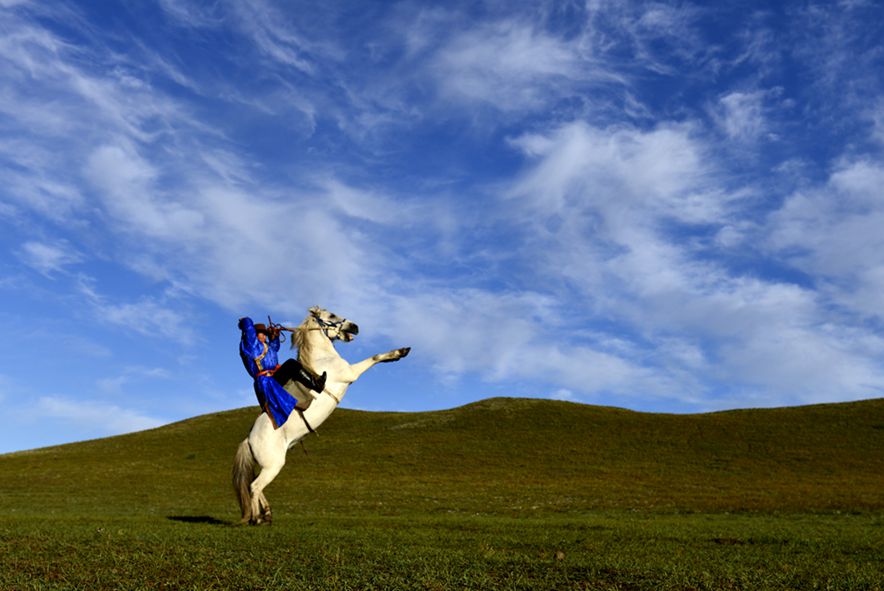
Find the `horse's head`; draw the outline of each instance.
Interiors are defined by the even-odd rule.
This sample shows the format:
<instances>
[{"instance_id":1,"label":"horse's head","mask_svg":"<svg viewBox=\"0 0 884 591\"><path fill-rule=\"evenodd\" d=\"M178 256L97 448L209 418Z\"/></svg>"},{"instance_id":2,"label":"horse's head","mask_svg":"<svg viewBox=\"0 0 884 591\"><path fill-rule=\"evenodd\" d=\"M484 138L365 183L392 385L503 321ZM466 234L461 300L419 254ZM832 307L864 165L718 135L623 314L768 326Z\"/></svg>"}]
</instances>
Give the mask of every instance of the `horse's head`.
<instances>
[{"instance_id":1,"label":"horse's head","mask_svg":"<svg viewBox=\"0 0 884 591\"><path fill-rule=\"evenodd\" d=\"M358 326L354 323L331 312L317 306L315 306L309 309L309 315L308 319L312 318L325 333L327 337L331 340L339 339L348 342L352 341L359 331Z\"/></svg>"}]
</instances>

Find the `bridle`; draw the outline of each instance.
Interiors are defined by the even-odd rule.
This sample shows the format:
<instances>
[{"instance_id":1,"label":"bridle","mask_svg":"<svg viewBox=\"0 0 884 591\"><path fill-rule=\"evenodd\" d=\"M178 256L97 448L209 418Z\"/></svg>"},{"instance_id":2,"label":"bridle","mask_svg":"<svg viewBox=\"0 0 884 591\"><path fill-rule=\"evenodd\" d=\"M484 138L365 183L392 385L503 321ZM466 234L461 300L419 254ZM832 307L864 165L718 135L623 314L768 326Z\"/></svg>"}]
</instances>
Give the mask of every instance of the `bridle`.
<instances>
[{"instance_id":1,"label":"bridle","mask_svg":"<svg viewBox=\"0 0 884 591\"><path fill-rule=\"evenodd\" d=\"M326 338L332 341L332 337L328 334L330 329L335 329L339 335L342 331L341 329L345 321L343 319L336 322L327 322L318 316L314 316L314 318L320 326L318 327L312 327L307 330L324 330Z\"/></svg>"},{"instance_id":2,"label":"bridle","mask_svg":"<svg viewBox=\"0 0 884 591\"><path fill-rule=\"evenodd\" d=\"M331 341L333 339L329 334L329 329L335 329L339 335L342 331L341 328L346 320L344 319L334 322L328 322L317 316L312 316L320 326L310 327L302 330L314 331L317 330L323 330L326 337ZM342 401L336 396L327 390L323 390L323 393L327 394L335 400L338 405ZM306 422L306 418L304 420L311 432L313 432L312 428Z\"/></svg>"}]
</instances>

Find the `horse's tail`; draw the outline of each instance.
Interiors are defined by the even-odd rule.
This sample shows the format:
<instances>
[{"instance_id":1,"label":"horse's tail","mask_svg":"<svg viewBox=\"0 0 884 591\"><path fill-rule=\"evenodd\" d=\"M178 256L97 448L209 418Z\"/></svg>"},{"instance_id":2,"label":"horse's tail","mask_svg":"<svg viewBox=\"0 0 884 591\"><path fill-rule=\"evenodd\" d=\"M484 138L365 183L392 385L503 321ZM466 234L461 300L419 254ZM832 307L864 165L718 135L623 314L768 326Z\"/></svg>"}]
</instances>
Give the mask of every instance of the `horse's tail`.
<instances>
[{"instance_id":1,"label":"horse's tail","mask_svg":"<svg viewBox=\"0 0 884 591\"><path fill-rule=\"evenodd\" d=\"M232 483L241 509L243 522L248 521L252 518L252 498L250 484L256 478L255 464L255 460L247 437L239 446L234 459L232 474Z\"/></svg>"}]
</instances>

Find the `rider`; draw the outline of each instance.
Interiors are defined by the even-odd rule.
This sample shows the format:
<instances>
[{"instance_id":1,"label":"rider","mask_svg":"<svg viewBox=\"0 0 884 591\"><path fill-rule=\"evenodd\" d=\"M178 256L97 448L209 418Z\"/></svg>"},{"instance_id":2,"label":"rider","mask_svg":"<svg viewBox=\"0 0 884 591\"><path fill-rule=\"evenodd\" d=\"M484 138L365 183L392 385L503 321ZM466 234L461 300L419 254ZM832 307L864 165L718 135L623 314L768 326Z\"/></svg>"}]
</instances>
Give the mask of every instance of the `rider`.
<instances>
[{"instance_id":1,"label":"rider","mask_svg":"<svg viewBox=\"0 0 884 591\"><path fill-rule=\"evenodd\" d=\"M326 372L317 378L307 370L295 359L288 359L281 366L278 362L278 353L280 346L280 329L273 325L269 327L261 323L254 323L250 317L242 317L237 324L242 332L240 347L240 356L249 375L254 378L254 388L260 406L268 415L276 430L283 425L293 410L302 408L297 405L298 401L282 387L292 378L318 393L323 391L327 376Z\"/></svg>"}]
</instances>

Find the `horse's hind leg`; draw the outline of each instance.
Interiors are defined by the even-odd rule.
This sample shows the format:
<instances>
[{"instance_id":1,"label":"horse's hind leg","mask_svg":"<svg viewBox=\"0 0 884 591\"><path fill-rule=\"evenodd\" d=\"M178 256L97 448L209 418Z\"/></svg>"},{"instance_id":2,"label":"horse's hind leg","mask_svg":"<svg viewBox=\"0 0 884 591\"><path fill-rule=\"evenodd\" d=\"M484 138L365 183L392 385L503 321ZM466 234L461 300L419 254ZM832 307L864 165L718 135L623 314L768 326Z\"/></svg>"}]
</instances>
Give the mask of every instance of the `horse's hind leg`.
<instances>
[{"instance_id":1,"label":"horse's hind leg","mask_svg":"<svg viewBox=\"0 0 884 591\"><path fill-rule=\"evenodd\" d=\"M259 517L262 522L270 525L272 522L272 516L270 506L265 496L262 491L259 500L259 506L260 510Z\"/></svg>"},{"instance_id":2,"label":"horse's hind leg","mask_svg":"<svg viewBox=\"0 0 884 591\"><path fill-rule=\"evenodd\" d=\"M265 489L279 473L284 465L284 454L280 461L264 466L256 479L251 483L252 501L252 518L250 522L255 525L263 523L270 523L272 519L269 504L263 492Z\"/></svg>"},{"instance_id":3,"label":"horse's hind leg","mask_svg":"<svg viewBox=\"0 0 884 591\"><path fill-rule=\"evenodd\" d=\"M251 494L250 513L249 523L254 525L271 522L270 506L264 494L264 490L280 472L284 465L287 451L286 442L282 429L274 430L270 421L266 414L262 414L256 422L250 437L251 446L257 463L261 468L260 473L250 482L249 489Z\"/></svg>"}]
</instances>

